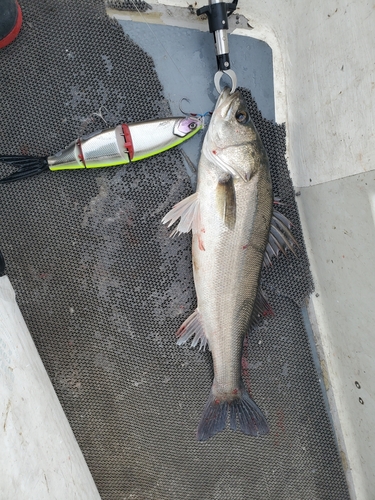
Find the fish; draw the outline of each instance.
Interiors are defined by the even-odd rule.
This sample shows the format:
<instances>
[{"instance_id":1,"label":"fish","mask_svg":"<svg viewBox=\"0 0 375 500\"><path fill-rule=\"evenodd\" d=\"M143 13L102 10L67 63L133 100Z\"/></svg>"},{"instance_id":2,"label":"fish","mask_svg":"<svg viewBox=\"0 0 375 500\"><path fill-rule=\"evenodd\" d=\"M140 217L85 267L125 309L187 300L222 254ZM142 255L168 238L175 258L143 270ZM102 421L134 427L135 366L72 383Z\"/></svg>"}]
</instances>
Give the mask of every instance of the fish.
<instances>
[{"instance_id":1,"label":"fish","mask_svg":"<svg viewBox=\"0 0 375 500\"><path fill-rule=\"evenodd\" d=\"M273 206L274 201L268 156L239 89L232 93L226 87L219 96L204 139L198 169L197 192L178 203L165 215L162 222L170 227L179 220L171 236L192 231L192 258L194 282L197 298L197 308L183 323L177 332L178 344L182 345L192 339L190 347L209 348L213 358L214 377L210 393L197 430L197 440L205 441L226 428L228 417L231 431L238 429L247 435L258 436L269 433L269 427L265 415L249 395L241 376L241 363L244 339L250 328L262 314L271 311L270 307L260 287L261 270L273 256L293 247L295 241L289 230L288 220L282 215L275 212Z\"/></svg>"}]
</instances>

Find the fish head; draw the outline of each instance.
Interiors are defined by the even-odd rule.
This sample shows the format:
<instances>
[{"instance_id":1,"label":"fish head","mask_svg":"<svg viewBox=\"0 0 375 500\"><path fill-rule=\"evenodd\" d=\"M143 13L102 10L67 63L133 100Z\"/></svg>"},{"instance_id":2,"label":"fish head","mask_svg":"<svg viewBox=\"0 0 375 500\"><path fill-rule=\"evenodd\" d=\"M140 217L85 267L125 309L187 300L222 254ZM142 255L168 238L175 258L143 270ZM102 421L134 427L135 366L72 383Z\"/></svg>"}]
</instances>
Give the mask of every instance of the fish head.
<instances>
[{"instance_id":1,"label":"fish head","mask_svg":"<svg viewBox=\"0 0 375 500\"><path fill-rule=\"evenodd\" d=\"M206 135L203 147L203 151L208 159L214 163L217 168L230 174L235 178L239 178L246 182L256 173L257 169L264 165L264 160L266 157L266 153L258 133L252 120L244 98L239 90L230 94L230 89L226 87L220 95L216 104Z\"/></svg>"}]
</instances>

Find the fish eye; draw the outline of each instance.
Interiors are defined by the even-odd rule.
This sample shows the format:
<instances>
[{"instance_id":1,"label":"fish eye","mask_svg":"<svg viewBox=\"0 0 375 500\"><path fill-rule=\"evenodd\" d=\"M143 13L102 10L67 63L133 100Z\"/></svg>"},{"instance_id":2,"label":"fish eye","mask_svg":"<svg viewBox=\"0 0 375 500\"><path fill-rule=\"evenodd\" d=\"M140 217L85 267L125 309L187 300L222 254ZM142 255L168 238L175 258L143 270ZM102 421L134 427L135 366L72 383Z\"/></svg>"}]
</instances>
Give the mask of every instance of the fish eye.
<instances>
[{"instance_id":1,"label":"fish eye","mask_svg":"<svg viewBox=\"0 0 375 500\"><path fill-rule=\"evenodd\" d=\"M189 124L189 128L192 130L194 130L196 127L198 125L194 122L192 122Z\"/></svg>"},{"instance_id":2,"label":"fish eye","mask_svg":"<svg viewBox=\"0 0 375 500\"><path fill-rule=\"evenodd\" d=\"M246 124L249 119L249 115L246 111L240 110L239 109L236 113L235 117L238 122L242 124Z\"/></svg>"}]
</instances>

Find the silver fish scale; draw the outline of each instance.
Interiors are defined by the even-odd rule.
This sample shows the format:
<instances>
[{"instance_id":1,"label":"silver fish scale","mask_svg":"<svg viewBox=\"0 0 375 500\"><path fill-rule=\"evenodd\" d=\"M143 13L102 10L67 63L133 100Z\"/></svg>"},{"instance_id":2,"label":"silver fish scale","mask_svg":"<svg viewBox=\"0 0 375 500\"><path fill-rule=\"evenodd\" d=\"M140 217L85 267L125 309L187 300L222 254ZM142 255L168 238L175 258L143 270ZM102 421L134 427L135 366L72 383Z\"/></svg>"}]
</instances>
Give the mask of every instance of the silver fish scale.
<instances>
[{"instance_id":1,"label":"silver fish scale","mask_svg":"<svg viewBox=\"0 0 375 500\"><path fill-rule=\"evenodd\" d=\"M264 500L348 500L349 496L299 307L313 288L292 187L285 160L285 128L262 119L248 91L242 90L270 158L273 187L284 203L279 209L294 223L293 232L301 248L297 257L282 258L263 274L262 282L276 315L249 335L244 380L266 414L272 432L263 439L255 439L227 430L204 444L196 442L194 433L211 386L212 368L210 353L176 346L175 331L196 306L191 265L190 236L171 239L159 220L173 205L193 192L179 151L172 151L133 165L109 169L49 173L15 184L1 186L0 246L20 306L40 354L100 492L102 500L138 499L147 500ZM45 156L60 150L76 138L102 128L104 122L91 114L104 104L112 117L108 126L166 116L165 100L151 59L123 33L117 23L107 18L101 0L41 2L22 0L24 23L18 40L1 52L0 154L33 154ZM112 69L103 61L102 54L110 58Z\"/></svg>"},{"instance_id":2,"label":"silver fish scale","mask_svg":"<svg viewBox=\"0 0 375 500\"><path fill-rule=\"evenodd\" d=\"M265 162L249 182L235 181L236 201L236 222L233 231L228 231L217 212L216 201L216 188L220 172L203 154L199 164L198 187L202 228L198 236L194 235L192 249L195 286L198 296L198 306L203 318L204 325L215 365L215 382L219 386L215 389L230 395L234 389L238 389L241 363L242 344L248 325L257 292L259 276L263 261L263 255L268 239L268 231L264 221L270 223L272 211L272 194L268 168ZM233 159L233 166L236 161L243 165L244 158ZM260 151L254 151L258 157Z\"/></svg>"}]
</instances>

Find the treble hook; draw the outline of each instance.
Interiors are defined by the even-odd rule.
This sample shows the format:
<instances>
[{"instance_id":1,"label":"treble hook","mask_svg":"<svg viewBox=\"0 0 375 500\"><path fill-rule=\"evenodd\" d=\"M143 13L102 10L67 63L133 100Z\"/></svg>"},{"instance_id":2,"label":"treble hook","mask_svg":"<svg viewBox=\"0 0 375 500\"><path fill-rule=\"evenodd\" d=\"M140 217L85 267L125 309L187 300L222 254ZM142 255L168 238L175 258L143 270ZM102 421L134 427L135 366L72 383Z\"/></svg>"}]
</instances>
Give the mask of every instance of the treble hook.
<instances>
[{"instance_id":1,"label":"treble hook","mask_svg":"<svg viewBox=\"0 0 375 500\"><path fill-rule=\"evenodd\" d=\"M105 119L103 115L102 109L104 108L107 112L108 114L109 112L105 105L101 105L103 106L100 106L99 111L98 113L94 112L91 114L94 116L96 116L100 118L108 125L108 123Z\"/></svg>"},{"instance_id":2,"label":"treble hook","mask_svg":"<svg viewBox=\"0 0 375 500\"><path fill-rule=\"evenodd\" d=\"M195 113L190 113L186 112L182 109L181 104L184 101L190 103L190 101L189 99L184 97L184 98L181 99L179 103L179 108L180 112L186 116L191 117L198 117L200 122L202 123L202 128L206 127L205 126L205 118L212 115L212 112L208 111L203 114Z\"/></svg>"}]
</instances>

